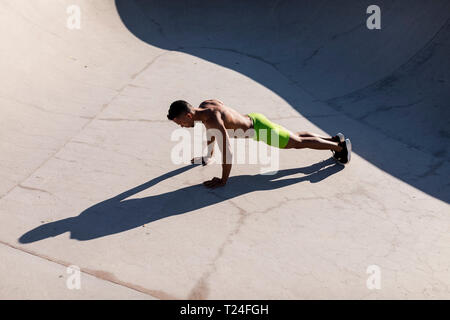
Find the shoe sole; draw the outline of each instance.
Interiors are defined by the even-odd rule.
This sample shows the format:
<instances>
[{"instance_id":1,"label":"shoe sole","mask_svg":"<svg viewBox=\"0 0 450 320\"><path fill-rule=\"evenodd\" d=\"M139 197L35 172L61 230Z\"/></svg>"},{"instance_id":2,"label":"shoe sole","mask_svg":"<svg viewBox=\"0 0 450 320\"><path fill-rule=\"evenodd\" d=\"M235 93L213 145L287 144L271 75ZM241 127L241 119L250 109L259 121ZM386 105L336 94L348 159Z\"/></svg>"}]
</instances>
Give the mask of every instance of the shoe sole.
<instances>
[{"instance_id":1,"label":"shoe sole","mask_svg":"<svg viewBox=\"0 0 450 320\"><path fill-rule=\"evenodd\" d=\"M350 139L347 138L345 141L347 152L347 162L343 162L335 158L340 164L345 165L349 164L351 159L351 158L352 147Z\"/></svg>"},{"instance_id":2,"label":"shoe sole","mask_svg":"<svg viewBox=\"0 0 450 320\"><path fill-rule=\"evenodd\" d=\"M345 140L348 153L348 160L347 164L350 163L352 151L352 145L350 139L346 138L348 139Z\"/></svg>"}]
</instances>

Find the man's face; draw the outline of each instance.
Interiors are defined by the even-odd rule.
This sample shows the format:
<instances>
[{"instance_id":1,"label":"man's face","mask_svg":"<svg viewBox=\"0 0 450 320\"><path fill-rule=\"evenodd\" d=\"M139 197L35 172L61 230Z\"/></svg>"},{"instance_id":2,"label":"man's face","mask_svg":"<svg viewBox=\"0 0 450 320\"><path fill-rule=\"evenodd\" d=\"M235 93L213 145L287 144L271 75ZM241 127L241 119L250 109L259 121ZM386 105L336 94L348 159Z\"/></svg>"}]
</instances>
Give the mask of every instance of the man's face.
<instances>
[{"instance_id":1,"label":"man's face","mask_svg":"<svg viewBox=\"0 0 450 320\"><path fill-rule=\"evenodd\" d=\"M194 127L194 122L192 116L192 114L188 113L175 117L173 121L182 127Z\"/></svg>"}]
</instances>

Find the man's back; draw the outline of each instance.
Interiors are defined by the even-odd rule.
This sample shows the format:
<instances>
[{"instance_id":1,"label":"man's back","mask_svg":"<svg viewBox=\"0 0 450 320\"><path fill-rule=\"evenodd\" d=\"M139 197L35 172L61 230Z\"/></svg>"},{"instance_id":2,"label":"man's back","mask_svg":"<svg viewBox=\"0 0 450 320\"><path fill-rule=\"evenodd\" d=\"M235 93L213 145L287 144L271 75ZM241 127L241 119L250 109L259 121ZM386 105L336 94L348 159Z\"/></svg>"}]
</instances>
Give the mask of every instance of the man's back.
<instances>
[{"instance_id":1,"label":"man's back","mask_svg":"<svg viewBox=\"0 0 450 320\"><path fill-rule=\"evenodd\" d=\"M204 111L201 112L205 112L204 117L205 121L202 121L207 128L209 128L209 122L213 119L219 114L223 122L226 129L231 129L236 130L240 129L245 132L253 126L252 120L247 116L241 114L232 108L229 107L219 100L213 99L203 101L198 107Z\"/></svg>"}]
</instances>

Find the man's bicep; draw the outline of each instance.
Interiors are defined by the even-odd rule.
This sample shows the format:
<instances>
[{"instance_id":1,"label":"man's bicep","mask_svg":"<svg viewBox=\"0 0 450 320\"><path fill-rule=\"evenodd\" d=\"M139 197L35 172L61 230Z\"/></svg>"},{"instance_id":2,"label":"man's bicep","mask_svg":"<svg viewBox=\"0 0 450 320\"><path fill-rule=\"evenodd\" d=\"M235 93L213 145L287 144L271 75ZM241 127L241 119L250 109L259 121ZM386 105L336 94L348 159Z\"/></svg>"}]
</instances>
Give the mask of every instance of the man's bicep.
<instances>
[{"instance_id":1,"label":"man's bicep","mask_svg":"<svg viewBox=\"0 0 450 320\"><path fill-rule=\"evenodd\" d=\"M218 139L218 143L222 142L223 141L224 142L229 139L228 135L225 125L221 117L220 113L216 113L214 118L213 119L213 124L214 128L218 130L220 133L220 138L222 139Z\"/></svg>"},{"instance_id":2,"label":"man's bicep","mask_svg":"<svg viewBox=\"0 0 450 320\"><path fill-rule=\"evenodd\" d=\"M229 137L227 131L222 122L222 123L218 129L220 133L220 139L217 140L221 153L222 153L223 163L230 164L231 164L232 154L231 146Z\"/></svg>"}]
</instances>

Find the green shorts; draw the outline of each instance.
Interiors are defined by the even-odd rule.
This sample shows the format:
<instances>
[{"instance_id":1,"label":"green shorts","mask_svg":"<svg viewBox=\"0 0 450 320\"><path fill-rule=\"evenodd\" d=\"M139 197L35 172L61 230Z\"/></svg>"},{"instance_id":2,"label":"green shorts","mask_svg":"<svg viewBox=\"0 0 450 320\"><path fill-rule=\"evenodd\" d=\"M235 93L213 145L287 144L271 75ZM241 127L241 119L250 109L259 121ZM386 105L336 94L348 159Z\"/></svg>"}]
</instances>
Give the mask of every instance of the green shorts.
<instances>
[{"instance_id":1,"label":"green shorts","mask_svg":"<svg viewBox=\"0 0 450 320\"><path fill-rule=\"evenodd\" d=\"M280 125L274 123L267 119L263 114L257 113L251 113L247 115L252 119L253 123L253 127L255 131L254 140L263 141L269 145L280 148L285 148L289 140L290 135L290 131Z\"/></svg>"}]
</instances>

